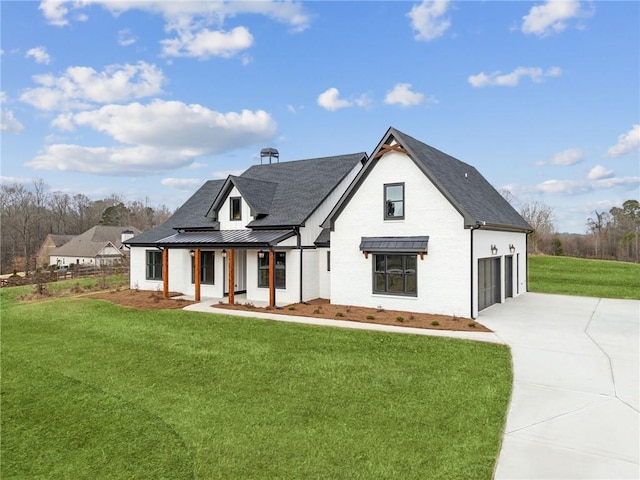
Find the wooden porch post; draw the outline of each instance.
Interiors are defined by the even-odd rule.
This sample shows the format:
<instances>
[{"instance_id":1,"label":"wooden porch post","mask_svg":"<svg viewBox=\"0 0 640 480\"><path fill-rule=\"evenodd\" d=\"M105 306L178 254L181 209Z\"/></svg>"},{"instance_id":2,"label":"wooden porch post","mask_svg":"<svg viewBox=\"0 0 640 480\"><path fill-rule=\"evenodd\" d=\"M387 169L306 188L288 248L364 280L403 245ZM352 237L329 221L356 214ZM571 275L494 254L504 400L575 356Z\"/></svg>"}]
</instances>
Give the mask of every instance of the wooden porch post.
<instances>
[{"instance_id":1,"label":"wooden porch post","mask_svg":"<svg viewBox=\"0 0 640 480\"><path fill-rule=\"evenodd\" d=\"M228 304L234 304L235 302L234 293L235 295L235 272L234 267L235 269L234 254L234 249L229 249L227 252L229 277L228 292Z\"/></svg>"},{"instance_id":2,"label":"wooden porch post","mask_svg":"<svg viewBox=\"0 0 640 480\"><path fill-rule=\"evenodd\" d=\"M162 267L163 289L163 298L169 298L169 252L168 248L164 248L162 252Z\"/></svg>"},{"instance_id":3,"label":"wooden porch post","mask_svg":"<svg viewBox=\"0 0 640 480\"><path fill-rule=\"evenodd\" d=\"M275 277L275 254L273 250L269 250L269 307L276 307Z\"/></svg>"},{"instance_id":4,"label":"wooden porch post","mask_svg":"<svg viewBox=\"0 0 640 480\"><path fill-rule=\"evenodd\" d=\"M201 300L201 257L201 249L195 249L194 256L194 269L195 291L195 301L198 302Z\"/></svg>"}]
</instances>

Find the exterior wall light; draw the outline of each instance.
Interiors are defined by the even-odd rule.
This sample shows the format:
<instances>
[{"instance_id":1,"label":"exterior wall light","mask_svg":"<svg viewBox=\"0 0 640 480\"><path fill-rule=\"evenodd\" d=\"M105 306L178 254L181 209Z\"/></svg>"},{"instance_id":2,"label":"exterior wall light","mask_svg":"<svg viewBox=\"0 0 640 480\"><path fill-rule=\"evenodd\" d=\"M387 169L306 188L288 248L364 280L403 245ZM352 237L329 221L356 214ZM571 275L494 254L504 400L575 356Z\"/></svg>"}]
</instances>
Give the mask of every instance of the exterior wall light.
<instances>
[{"instance_id":1,"label":"exterior wall light","mask_svg":"<svg viewBox=\"0 0 640 480\"><path fill-rule=\"evenodd\" d=\"M510 243L509 248L510 253L514 253L516 249L514 245Z\"/></svg>"},{"instance_id":2,"label":"exterior wall light","mask_svg":"<svg viewBox=\"0 0 640 480\"><path fill-rule=\"evenodd\" d=\"M225 258L226 258L227 254L227 253L226 249L223 249L222 252L222 257Z\"/></svg>"},{"instance_id":3,"label":"exterior wall light","mask_svg":"<svg viewBox=\"0 0 640 480\"><path fill-rule=\"evenodd\" d=\"M498 251L497 245L493 244L491 246L491 251L492 255L497 255Z\"/></svg>"},{"instance_id":4,"label":"exterior wall light","mask_svg":"<svg viewBox=\"0 0 640 480\"><path fill-rule=\"evenodd\" d=\"M258 258L263 259L265 255L265 252L261 250L258 253Z\"/></svg>"},{"instance_id":5,"label":"exterior wall light","mask_svg":"<svg viewBox=\"0 0 640 480\"><path fill-rule=\"evenodd\" d=\"M195 256L195 252L193 249L189 251L190 256L193 257Z\"/></svg>"}]
</instances>

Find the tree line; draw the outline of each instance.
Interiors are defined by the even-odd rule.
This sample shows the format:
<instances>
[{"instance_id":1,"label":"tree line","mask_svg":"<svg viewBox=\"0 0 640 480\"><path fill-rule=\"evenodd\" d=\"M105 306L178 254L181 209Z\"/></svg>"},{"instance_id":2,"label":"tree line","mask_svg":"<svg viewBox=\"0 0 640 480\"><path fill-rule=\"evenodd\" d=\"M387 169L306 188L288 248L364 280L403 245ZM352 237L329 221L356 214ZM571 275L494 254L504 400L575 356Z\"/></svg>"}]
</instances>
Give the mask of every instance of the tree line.
<instances>
[{"instance_id":1,"label":"tree line","mask_svg":"<svg viewBox=\"0 0 640 480\"><path fill-rule=\"evenodd\" d=\"M36 258L38 251L48 234L78 235L97 225L132 226L144 231L159 225L168 219L172 212L164 205L154 207L149 205L148 199L127 201L115 194L100 200L90 200L85 194L71 194L50 190L49 186L40 178L28 185L17 183L0 185L0 259L2 273L9 273L15 270L31 270L36 268Z\"/></svg>"},{"instance_id":2,"label":"tree line","mask_svg":"<svg viewBox=\"0 0 640 480\"><path fill-rule=\"evenodd\" d=\"M537 254L559 255L624 261L640 263L640 204L637 200L631 199L626 201L620 206L614 206L608 210L594 210L585 223L585 234L578 234L558 233L555 227L553 210L549 206L539 202L532 202L523 204L520 209L521 214L535 230L528 237L528 248L530 253ZM505 195L508 201L510 196Z\"/></svg>"}]
</instances>

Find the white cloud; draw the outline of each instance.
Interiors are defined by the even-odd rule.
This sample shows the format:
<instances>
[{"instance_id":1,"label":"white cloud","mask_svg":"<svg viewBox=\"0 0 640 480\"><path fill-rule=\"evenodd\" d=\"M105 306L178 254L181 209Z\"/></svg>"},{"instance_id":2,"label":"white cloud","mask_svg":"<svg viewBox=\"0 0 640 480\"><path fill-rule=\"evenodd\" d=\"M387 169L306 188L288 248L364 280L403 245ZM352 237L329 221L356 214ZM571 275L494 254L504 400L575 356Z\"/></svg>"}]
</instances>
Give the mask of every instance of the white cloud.
<instances>
[{"instance_id":1,"label":"white cloud","mask_svg":"<svg viewBox=\"0 0 640 480\"><path fill-rule=\"evenodd\" d=\"M233 56L237 53L248 48L252 45L254 40L252 34L244 27L240 26L235 28L228 32L218 30L214 31L206 29L202 29L195 33L191 31L187 30L180 32L178 38L162 40L163 50L164 55L172 57L192 57L202 59L206 59L212 56L228 58Z\"/></svg>"},{"instance_id":2,"label":"white cloud","mask_svg":"<svg viewBox=\"0 0 640 480\"><path fill-rule=\"evenodd\" d=\"M0 184L4 185L21 184L28 184L32 183L35 179L33 178L23 177L1 176L0 177Z\"/></svg>"},{"instance_id":3,"label":"white cloud","mask_svg":"<svg viewBox=\"0 0 640 480\"><path fill-rule=\"evenodd\" d=\"M573 18L588 17L593 13L581 9L580 1L574 0L548 0L543 4L532 7L528 14L523 17L522 32L526 34L533 34L542 37L561 32L566 29L568 20Z\"/></svg>"},{"instance_id":4,"label":"white cloud","mask_svg":"<svg viewBox=\"0 0 640 480\"><path fill-rule=\"evenodd\" d=\"M0 131L4 131L12 133L19 133L23 131L24 127L22 123L15 118L13 111L5 107L7 100L7 96L4 91L0 91Z\"/></svg>"},{"instance_id":5,"label":"white cloud","mask_svg":"<svg viewBox=\"0 0 640 480\"><path fill-rule=\"evenodd\" d=\"M41 86L25 90L20 97L22 101L42 110L65 110L77 108L89 108L91 104L117 102L154 95L162 92L161 86L165 79L162 71L154 65L142 61L136 64L114 65L107 66L102 72L96 72L93 68L77 66L67 68L63 74L57 77L51 74L33 76L33 81Z\"/></svg>"},{"instance_id":6,"label":"white cloud","mask_svg":"<svg viewBox=\"0 0 640 480\"><path fill-rule=\"evenodd\" d=\"M137 42L137 37L128 29L123 29L118 32L118 36L117 41L120 46L129 46Z\"/></svg>"},{"instance_id":7,"label":"white cloud","mask_svg":"<svg viewBox=\"0 0 640 480\"><path fill-rule=\"evenodd\" d=\"M535 83L539 83L548 77L556 77L560 76L562 72L559 67L552 67L546 71L538 67L519 67L509 73L505 74L499 71L494 72L490 74L486 74L482 72L476 75L472 75L468 77L468 81L473 87L480 88L490 86L501 86L512 87L517 86L521 78L528 77Z\"/></svg>"},{"instance_id":8,"label":"white cloud","mask_svg":"<svg viewBox=\"0 0 640 480\"><path fill-rule=\"evenodd\" d=\"M575 148L571 148L557 153L552 157L549 160L537 162L536 165L541 166L545 165L549 165L568 166L576 164L580 162L584 159L584 154L581 149Z\"/></svg>"},{"instance_id":9,"label":"white cloud","mask_svg":"<svg viewBox=\"0 0 640 480\"><path fill-rule=\"evenodd\" d=\"M317 97L317 104L326 109L331 111L335 111L342 108L350 107L353 105L351 101L340 99L339 96L340 94L338 89L334 87L328 89Z\"/></svg>"},{"instance_id":10,"label":"white cloud","mask_svg":"<svg viewBox=\"0 0 640 480\"><path fill-rule=\"evenodd\" d=\"M640 184L640 177L607 177L594 180L560 180L552 179L541 183L532 188L534 191L547 194L557 194L574 195L587 193L596 190L602 190L614 188L621 188L625 190L637 189Z\"/></svg>"},{"instance_id":11,"label":"white cloud","mask_svg":"<svg viewBox=\"0 0 640 480\"><path fill-rule=\"evenodd\" d=\"M419 5L414 6L407 15L411 20L411 26L416 31L415 40L429 41L433 40L443 35L446 30L450 27L451 23L450 19L445 17L449 4L448 0L425 0Z\"/></svg>"},{"instance_id":12,"label":"white cloud","mask_svg":"<svg viewBox=\"0 0 640 480\"><path fill-rule=\"evenodd\" d=\"M629 132L620 135L618 139L618 143L608 149L606 156L616 158L625 154L631 152L640 148L640 124L635 124Z\"/></svg>"},{"instance_id":13,"label":"white cloud","mask_svg":"<svg viewBox=\"0 0 640 480\"><path fill-rule=\"evenodd\" d=\"M165 56L193 57L204 59L214 56L230 57L252 45L254 40L246 27L238 26L229 32L224 31L222 27L226 18L247 14L262 15L281 23L288 24L293 32L300 32L309 27L310 17L305 11L302 2L278 1L226 1L206 2L168 1L158 0L141 2L137 1L90 0L76 1L44 0L39 7L50 24L61 26L69 24L69 14L92 5L98 5L108 10L114 15L118 15L126 11L135 9L162 15L165 21L165 32L176 32L176 37L162 40L163 52ZM217 29L209 29L213 25Z\"/></svg>"},{"instance_id":14,"label":"white cloud","mask_svg":"<svg viewBox=\"0 0 640 480\"><path fill-rule=\"evenodd\" d=\"M397 104L406 107L418 105L424 102L425 98L424 94L411 91L412 84L408 83L397 83L391 91L388 92L384 100L385 104Z\"/></svg>"},{"instance_id":15,"label":"white cloud","mask_svg":"<svg viewBox=\"0 0 640 480\"><path fill-rule=\"evenodd\" d=\"M106 133L119 142L130 144L141 144L173 149L187 149L194 155L215 154L272 139L276 132L276 123L267 112L261 110L223 113L217 112L198 104L187 104L177 101L155 100L148 104L133 103L126 105L108 105L96 110L86 111L73 114L68 120L76 126L87 126L97 131Z\"/></svg>"},{"instance_id":16,"label":"white cloud","mask_svg":"<svg viewBox=\"0 0 640 480\"><path fill-rule=\"evenodd\" d=\"M591 169L588 175L588 180L598 180L611 178L614 176L614 172L600 165L597 165Z\"/></svg>"},{"instance_id":17,"label":"white cloud","mask_svg":"<svg viewBox=\"0 0 640 480\"><path fill-rule=\"evenodd\" d=\"M29 49L26 53L25 58L32 57L36 63L45 64L49 64L51 60L50 56L47 52L45 46L39 46Z\"/></svg>"},{"instance_id":18,"label":"white cloud","mask_svg":"<svg viewBox=\"0 0 640 480\"><path fill-rule=\"evenodd\" d=\"M108 105L95 110L62 114L55 119L53 124L66 130L84 127L106 134L121 145L110 147L86 147L77 145L57 144L46 146L44 152L26 164L37 169L80 172L110 175L144 175L151 171L167 171L177 168L192 166L197 156L218 154L251 145L262 145L272 139L276 132L276 124L269 114L261 110L221 113L197 104L189 105L175 101L155 100L147 105L136 103L125 105Z\"/></svg>"},{"instance_id":19,"label":"white cloud","mask_svg":"<svg viewBox=\"0 0 640 480\"><path fill-rule=\"evenodd\" d=\"M203 180L199 178L175 178L169 177L161 180L162 185L181 190L193 190L195 186L196 188L203 184Z\"/></svg>"},{"instance_id":20,"label":"white cloud","mask_svg":"<svg viewBox=\"0 0 640 480\"><path fill-rule=\"evenodd\" d=\"M105 175L147 175L151 172L162 172L185 166L191 163L193 156L187 151L171 150L146 146L124 147L88 147L66 144L54 144L46 147L44 152L26 163L26 166L39 170L50 170L62 172L78 172Z\"/></svg>"}]
</instances>

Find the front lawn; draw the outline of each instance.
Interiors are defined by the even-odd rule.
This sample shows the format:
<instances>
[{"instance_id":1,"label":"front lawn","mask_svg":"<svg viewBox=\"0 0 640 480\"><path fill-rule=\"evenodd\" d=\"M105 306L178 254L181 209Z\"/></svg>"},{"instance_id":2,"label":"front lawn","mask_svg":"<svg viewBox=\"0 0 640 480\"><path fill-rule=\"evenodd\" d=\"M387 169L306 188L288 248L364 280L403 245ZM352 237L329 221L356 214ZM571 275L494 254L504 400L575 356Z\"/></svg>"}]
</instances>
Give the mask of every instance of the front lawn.
<instances>
[{"instance_id":1,"label":"front lawn","mask_svg":"<svg viewBox=\"0 0 640 480\"><path fill-rule=\"evenodd\" d=\"M536 292L611 298L632 299L640 299L640 265L631 263L557 256L529 256L529 291Z\"/></svg>"},{"instance_id":2,"label":"front lawn","mask_svg":"<svg viewBox=\"0 0 640 480\"><path fill-rule=\"evenodd\" d=\"M226 317L175 310L137 311L99 300L67 298L18 305L8 288L2 295L2 411L1 478L127 478L260 479L491 478L500 443L512 382L510 355L507 347L452 339L347 330Z\"/></svg>"}]
</instances>

